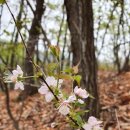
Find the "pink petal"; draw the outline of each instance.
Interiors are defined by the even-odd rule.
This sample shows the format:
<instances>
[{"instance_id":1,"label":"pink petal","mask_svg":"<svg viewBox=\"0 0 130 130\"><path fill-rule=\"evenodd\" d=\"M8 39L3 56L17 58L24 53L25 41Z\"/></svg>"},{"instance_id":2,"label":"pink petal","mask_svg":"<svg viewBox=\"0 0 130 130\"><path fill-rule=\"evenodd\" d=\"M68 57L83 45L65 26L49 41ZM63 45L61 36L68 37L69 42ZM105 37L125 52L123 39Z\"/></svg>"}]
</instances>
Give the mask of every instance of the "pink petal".
<instances>
[{"instance_id":1,"label":"pink petal","mask_svg":"<svg viewBox=\"0 0 130 130\"><path fill-rule=\"evenodd\" d=\"M78 90L78 86L77 85L74 89L74 93L76 94Z\"/></svg>"},{"instance_id":2,"label":"pink petal","mask_svg":"<svg viewBox=\"0 0 130 130\"><path fill-rule=\"evenodd\" d=\"M22 90L24 90L24 84L21 82L19 82L20 88Z\"/></svg>"},{"instance_id":3,"label":"pink petal","mask_svg":"<svg viewBox=\"0 0 130 130\"><path fill-rule=\"evenodd\" d=\"M18 64L17 66L17 70L19 75L23 76L23 72L20 66Z\"/></svg>"},{"instance_id":4,"label":"pink petal","mask_svg":"<svg viewBox=\"0 0 130 130\"><path fill-rule=\"evenodd\" d=\"M71 103L72 101L73 103L76 99L76 96L75 95L71 95L71 97L70 95L67 101Z\"/></svg>"},{"instance_id":5,"label":"pink petal","mask_svg":"<svg viewBox=\"0 0 130 130\"><path fill-rule=\"evenodd\" d=\"M91 116L90 118L89 116L88 123L92 126L98 125L102 123L102 121L98 121L95 117Z\"/></svg>"},{"instance_id":6,"label":"pink petal","mask_svg":"<svg viewBox=\"0 0 130 130\"><path fill-rule=\"evenodd\" d=\"M14 90L15 89L19 89L24 90L24 86L22 82L16 82Z\"/></svg>"},{"instance_id":7,"label":"pink petal","mask_svg":"<svg viewBox=\"0 0 130 130\"><path fill-rule=\"evenodd\" d=\"M51 102L54 98L53 94L50 92L48 92L45 96L46 102Z\"/></svg>"},{"instance_id":8,"label":"pink petal","mask_svg":"<svg viewBox=\"0 0 130 130\"><path fill-rule=\"evenodd\" d=\"M78 88L78 87L77 85L74 89L74 93L78 96L82 98L87 98L89 96L88 92L84 89Z\"/></svg>"},{"instance_id":9,"label":"pink petal","mask_svg":"<svg viewBox=\"0 0 130 130\"><path fill-rule=\"evenodd\" d=\"M91 125L87 124L84 124L83 127L85 130L92 130L92 129Z\"/></svg>"},{"instance_id":10,"label":"pink petal","mask_svg":"<svg viewBox=\"0 0 130 130\"><path fill-rule=\"evenodd\" d=\"M47 94L48 92L48 88L45 84L44 86L41 86L38 90L39 93L42 94Z\"/></svg>"},{"instance_id":11,"label":"pink petal","mask_svg":"<svg viewBox=\"0 0 130 130\"><path fill-rule=\"evenodd\" d=\"M54 80L56 79L52 76L48 76L46 79L46 83L47 82L49 86L57 86L57 80Z\"/></svg>"},{"instance_id":12,"label":"pink petal","mask_svg":"<svg viewBox=\"0 0 130 130\"><path fill-rule=\"evenodd\" d=\"M18 71L16 70L14 70L12 71L13 75L18 77Z\"/></svg>"},{"instance_id":13,"label":"pink petal","mask_svg":"<svg viewBox=\"0 0 130 130\"><path fill-rule=\"evenodd\" d=\"M66 105L62 105L61 107L60 105L59 111L62 115L66 115L69 114L70 110L70 108Z\"/></svg>"},{"instance_id":14,"label":"pink petal","mask_svg":"<svg viewBox=\"0 0 130 130\"><path fill-rule=\"evenodd\" d=\"M78 99L78 101L80 104L84 104L84 101L80 99Z\"/></svg>"}]
</instances>

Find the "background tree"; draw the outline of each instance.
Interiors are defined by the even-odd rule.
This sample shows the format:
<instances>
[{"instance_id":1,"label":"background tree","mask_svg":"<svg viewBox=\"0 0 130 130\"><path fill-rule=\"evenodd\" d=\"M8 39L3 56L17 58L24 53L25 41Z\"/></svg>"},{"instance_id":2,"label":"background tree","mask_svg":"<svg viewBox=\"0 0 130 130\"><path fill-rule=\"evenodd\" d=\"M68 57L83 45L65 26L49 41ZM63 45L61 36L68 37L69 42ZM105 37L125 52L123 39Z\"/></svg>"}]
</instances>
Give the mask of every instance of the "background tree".
<instances>
[{"instance_id":1,"label":"background tree","mask_svg":"<svg viewBox=\"0 0 130 130\"><path fill-rule=\"evenodd\" d=\"M80 63L80 71L82 75L82 86L90 92L95 98L94 100L89 99L86 104L86 108L95 108L92 110L90 110L90 112L86 114L86 118L87 117L91 115L95 116L99 116L99 101L98 90L96 81L97 75L97 68L95 54L94 40L93 25L93 17L92 0L83 1L73 1L65 0L65 4L67 13L67 20L71 35L71 44L73 55L73 65L77 65L79 61Z\"/></svg>"},{"instance_id":2,"label":"background tree","mask_svg":"<svg viewBox=\"0 0 130 130\"><path fill-rule=\"evenodd\" d=\"M32 23L29 33L29 38L27 43L27 47L28 53L26 51L25 64L25 71L28 76L30 76L34 75L34 71L32 62L30 61L30 57L31 55L32 59L34 58L35 48L38 43L39 39L41 24L42 16L45 8L44 7L44 0L36 0L36 9L34 13L34 17ZM33 87L32 86L31 88L29 84L25 86L25 90L21 94L19 97L22 99L26 98L29 95L31 95L37 92L37 88ZM27 79L27 83L33 84L34 82L34 80L32 79Z\"/></svg>"}]
</instances>

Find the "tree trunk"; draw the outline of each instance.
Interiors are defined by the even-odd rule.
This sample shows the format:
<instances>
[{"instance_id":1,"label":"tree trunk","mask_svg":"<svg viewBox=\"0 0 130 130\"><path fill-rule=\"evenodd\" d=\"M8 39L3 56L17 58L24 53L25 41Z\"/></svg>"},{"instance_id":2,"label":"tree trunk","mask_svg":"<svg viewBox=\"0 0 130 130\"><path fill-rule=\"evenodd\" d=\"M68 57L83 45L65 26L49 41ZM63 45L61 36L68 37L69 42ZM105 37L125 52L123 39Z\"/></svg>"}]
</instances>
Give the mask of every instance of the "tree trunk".
<instances>
[{"instance_id":1,"label":"tree trunk","mask_svg":"<svg viewBox=\"0 0 130 130\"><path fill-rule=\"evenodd\" d=\"M99 101L98 90L96 81L97 77L97 68L95 54L94 40L93 25L93 15L92 4L92 0L76 0L78 1L65 0L65 4L67 13L67 18L68 24L70 31L71 37L71 41L73 56L73 65L76 65L80 60L80 70L82 77L82 85L81 85L84 89L85 87L87 91L95 97L95 99L90 99L90 98L86 101L86 105L85 109L89 109L91 111L85 115L85 119L87 120L87 118L91 115L98 117L99 115Z\"/></svg>"},{"instance_id":2,"label":"tree trunk","mask_svg":"<svg viewBox=\"0 0 130 130\"><path fill-rule=\"evenodd\" d=\"M81 48L81 44L79 43L81 43L80 39L81 39L80 35L81 31L79 30L81 27L79 13L79 5L77 4L81 3L76 1L78 0L65 0L65 4L67 13L67 18L68 26L70 30L71 36L71 47L73 54L73 65L75 65L80 61L81 53L80 54Z\"/></svg>"},{"instance_id":3,"label":"tree trunk","mask_svg":"<svg viewBox=\"0 0 130 130\"><path fill-rule=\"evenodd\" d=\"M38 43L40 31L40 26L42 18L42 17L44 10L43 6L44 2L44 0L36 0L36 9L34 13L34 17L32 23L31 28L29 32L29 39L27 43L27 48L29 53L32 58L34 57L35 49L35 47ZM25 89L20 95L20 99L22 100L24 99L29 95L35 94L37 92L37 88L33 87L32 87L29 85L25 85ZM26 52L25 65L25 71L28 76L30 76L34 75L33 66L33 65L30 60L28 55ZM33 79L29 79L25 81L28 82L26 83L33 84L34 82L34 80Z\"/></svg>"}]
</instances>

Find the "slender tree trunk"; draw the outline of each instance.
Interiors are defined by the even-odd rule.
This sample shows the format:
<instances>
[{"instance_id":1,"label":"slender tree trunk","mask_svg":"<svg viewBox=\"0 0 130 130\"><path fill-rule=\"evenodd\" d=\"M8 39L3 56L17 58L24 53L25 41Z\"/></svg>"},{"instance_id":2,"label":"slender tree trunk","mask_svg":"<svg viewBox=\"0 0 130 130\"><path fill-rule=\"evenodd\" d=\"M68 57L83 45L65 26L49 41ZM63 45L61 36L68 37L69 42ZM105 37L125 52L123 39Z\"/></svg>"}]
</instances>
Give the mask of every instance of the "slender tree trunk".
<instances>
[{"instance_id":1,"label":"slender tree trunk","mask_svg":"<svg viewBox=\"0 0 130 130\"><path fill-rule=\"evenodd\" d=\"M83 14L82 16L83 22L82 26L83 30L82 37L83 43L81 44L85 44L85 50L83 45L82 50L82 60L81 64L82 70L83 83L84 87L86 87L89 92L96 98L94 99L89 99L87 103L87 108L90 109L90 112L86 115L87 117L92 115L98 117L99 115L99 99L97 83L96 78L97 80L97 65L95 55L94 37L94 31L93 26L94 28L93 19L92 1L93 0L85 0L87 1L82 0L82 6L83 4L82 10L83 8Z\"/></svg>"},{"instance_id":2,"label":"slender tree trunk","mask_svg":"<svg viewBox=\"0 0 130 130\"><path fill-rule=\"evenodd\" d=\"M17 23L19 24L17 25L20 31L22 26L20 24L21 23L22 13L23 13L24 0L21 0L21 3L20 3L20 9L17 17ZM12 50L11 61L10 65L12 69L14 67L14 64L16 59L16 56L15 56L16 50L14 46ZM15 35L15 40L13 41L14 34L13 34L12 41L10 42L16 46L17 46L17 42L18 42L18 36L19 34L17 30L16 35ZM14 29L14 33L15 33L15 29ZM17 61L16 61L17 62ZM17 64L17 63L16 64Z\"/></svg>"},{"instance_id":3,"label":"slender tree trunk","mask_svg":"<svg viewBox=\"0 0 130 130\"><path fill-rule=\"evenodd\" d=\"M67 18L68 26L70 30L71 36L71 47L73 54L73 65L76 65L80 60L81 55L80 50L81 52L81 46L80 35L81 31L78 29L81 28L79 13L79 5L77 4L81 3L76 1L78 0L65 0L65 4L67 12Z\"/></svg>"},{"instance_id":4,"label":"slender tree trunk","mask_svg":"<svg viewBox=\"0 0 130 130\"><path fill-rule=\"evenodd\" d=\"M35 47L38 43L40 31L40 26L42 18L42 17L44 10L43 6L44 2L44 0L36 0L36 9L34 13L35 14L32 22L31 28L29 32L29 39L27 43L27 48L31 57L33 58L34 56L35 51ZM29 95L35 94L37 92L37 88L34 88L29 85L27 85L26 84L25 89L23 92L22 94L21 92L20 99L24 99ZM33 64L30 62L28 54L26 54L25 63L25 71L28 76L32 76L34 73L33 68ZM25 82L32 84L34 83L34 80L33 79L29 79Z\"/></svg>"},{"instance_id":5,"label":"slender tree trunk","mask_svg":"<svg viewBox=\"0 0 130 130\"><path fill-rule=\"evenodd\" d=\"M99 100L97 84L96 80L97 78L97 68L95 54L94 40L93 25L93 15L92 4L92 0L65 0L65 4L67 12L67 17L68 25L70 30L71 36L71 41L73 56L73 65L76 65L80 60L80 71L82 75L82 87L89 91L89 93L93 95L96 98L94 99L90 99L90 98L86 101L86 105L85 109L89 109L91 111L85 115L85 119L87 120L87 118L91 115L98 117L99 115Z\"/></svg>"}]
</instances>

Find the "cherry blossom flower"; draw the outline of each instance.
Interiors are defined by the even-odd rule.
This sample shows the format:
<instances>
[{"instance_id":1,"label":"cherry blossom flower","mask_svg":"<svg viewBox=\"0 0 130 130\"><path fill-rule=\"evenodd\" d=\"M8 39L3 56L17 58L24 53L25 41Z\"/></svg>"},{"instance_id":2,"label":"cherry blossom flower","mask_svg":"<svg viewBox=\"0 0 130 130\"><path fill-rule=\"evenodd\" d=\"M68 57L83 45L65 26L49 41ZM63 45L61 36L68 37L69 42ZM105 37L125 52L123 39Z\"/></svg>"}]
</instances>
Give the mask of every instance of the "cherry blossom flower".
<instances>
[{"instance_id":1,"label":"cherry blossom flower","mask_svg":"<svg viewBox=\"0 0 130 130\"><path fill-rule=\"evenodd\" d=\"M45 98L47 102L51 102L54 98L54 96L50 91L45 83L43 83L43 84L38 90L39 93L45 95ZM57 85L57 80L52 76L48 76L45 81L46 81L49 86L52 87L56 87ZM59 82L58 87L62 84L63 80L61 79L59 79L59 80L58 84Z\"/></svg>"},{"instance_id":2,"label":"cherry blossom flower","mask_svg":"<svg viewBox=\"0 0 130 130\"><path fill-rule=\"evenodd\" d=\"M47 94L49 91L48 87L46 85L42 85L38 90L39 93L45 95L43 94Z\"/></svg>"},{"instance_id":3,"label":"cherry blossom flower","mask_svg":"<svg viewBox=\"0 0 130 130\"><path fill-rule=\"evenodd\" d=\"M102 130L102 127L101 129L100 125L102 122L103 121L98 121L95 117L91 116L90 118L89 116L88 123L85 123L83 126L84 129L87 130Z\"/></svg>"},{"instance_id":4,"label":"cherry blossom flower","mask_svg":"<svg viewBox=\"0 0 130 130\"><path fill-rule=\"evenodd\" d=\"M48 76L46 79L46 81L49 86L53 86L56 87L57 85L57 80L52 76ZM60 88L62 83L63 83L63 80L61 79L59 79L58 84L58 88Z\"/></svg>"},{"instance_id":5,"label":"cherry blossom flower","mask_svg":"<svg viewBox=\"0 0 130 130\"><path fill-rule=\"evenodd\" d=\"M20 66L18 65L17 64L17 69L12 71L12 73L9 77L10 80L15 83L16 81L17 83L18 77L22 77L23 76L23 72Z\"/></svg>"},{"instance_id":6,"label":"cherry blossom flower","mask_svg":"<svg viewBox=\"0 0 130 130\"><path fill-rule=\"evenodd\" d=\"M64 100L61 104L58 109L59 109L59 111L62 115L66 115L69 114L70 111L70 107L69 103L72 103L76 101L76 96L74 95L70 95L72 96L69 96L67 100Z\"/></svg>"},{"instance_id":7,"label":"cherry blossom flower","mask_svg":"<svg viewBox=\"0 0 130 130\"><path fill-rule=\"evenodd\" d=\"M22 82L20 81L18 81L18 77L22 77L23 76L23 72L20 66L18 64L16 70L13 70L11 75L9 75L8 79L15 83L15 85L14 89L19 89L24 90L24 86Z\"/></svg>"},{"instance_id":8,"label":"cherry blossom flower","mask_svg":"<svg viewBox=\"0 0 130 130\"><path fill-rule=\"evenodd\" d=\"M78 99L76 97L74 93L73 95L69 96L67 100L69 102L67 103L72 103L76 101L77 100L80 104L84 104L84 101L80 99L76 100Z\"/></svg>"},{"instance_id":9,"label":"cherry blossom flower","mask_svg":"<svg viewBox=\"0 0 130 130\"><path fill-rule=\"evenodd\" d=\"M45 95L45 99L47 102L51 102L54 98L53 94L51 93L46 85L42 85L38 90L39 93Z\"/></svg>"},{"instance_id":10,"label":"cherry blossom flower","mask_svg":"<svg viewBox=\"0 0 130 130\"><path fill-rule=\"evenodd\" d=\"M90 95L89 94L85 89L78 88L78 87L77 85L74 89L74 93L78 96L82 98L86 98Z\"/></svg>"},{"instance_id":11,"label":"cherry blossom flower","mask_svg":"<svg viewBox=\"0 0 130 130\"><path fill-rule=\"evenodd\" d=\"M83 128L86 130L92 130L92 126L86 123L83 125Z\"/></svg>"},{"instance_id":12,"label":"cherry blossom flower","mask_svg":"<svg viewBox=\"0 0 130 130\"><path fill-rule=\"evenodd\" d=\"M70 97L66 100L70 103L71 103L75 101L76 100L76 96L74 95L73 95L69 96Z\"/></svg>"},{"instance_id":13,"label":"cherry blossom flower","mask_svg":"<svg viewBox=\"0 0 130 130\"><path fill-rule=\"evenodd\" d=\"M95 117L91 116L90 118L89 116L88 123L91 125L95 125L93 126L98 125L102 123L102 121L98 121Z\"/></svg>"},{"instance_id":14,"label":"cherry blossom flower","mask_svg":"<svg viewBox=\"0 0 130 130\"><path fill-rule=\"evenodd\" d=\"M65 115L69 114L70 110L69 102L67 100L63 101L63 103L59 106L58 110L59 108L59 113L60 113L65 116Z\"/></svg>"},{"instance_id":15,"label":"cherry blossom flower","mask_svg":"<svg viewBox=\"0 0 130 130\"><path fill-rule=\"evenodd\" d=\"M50 92L49 92L46 94L45 95L46 102L51 102L54 98L53 94Z\"/></svg>"},{"instance_id":16,"label":"cherry blossom flower","mask_svg":"<svg viewBox=\"0 0 130 130\"><path fill-rule=\"evenodd\" d=\"M47 84L50 86L57 86L57 80L52 76L48 76L46 79Z\"/></svg>"}]
</instances>

